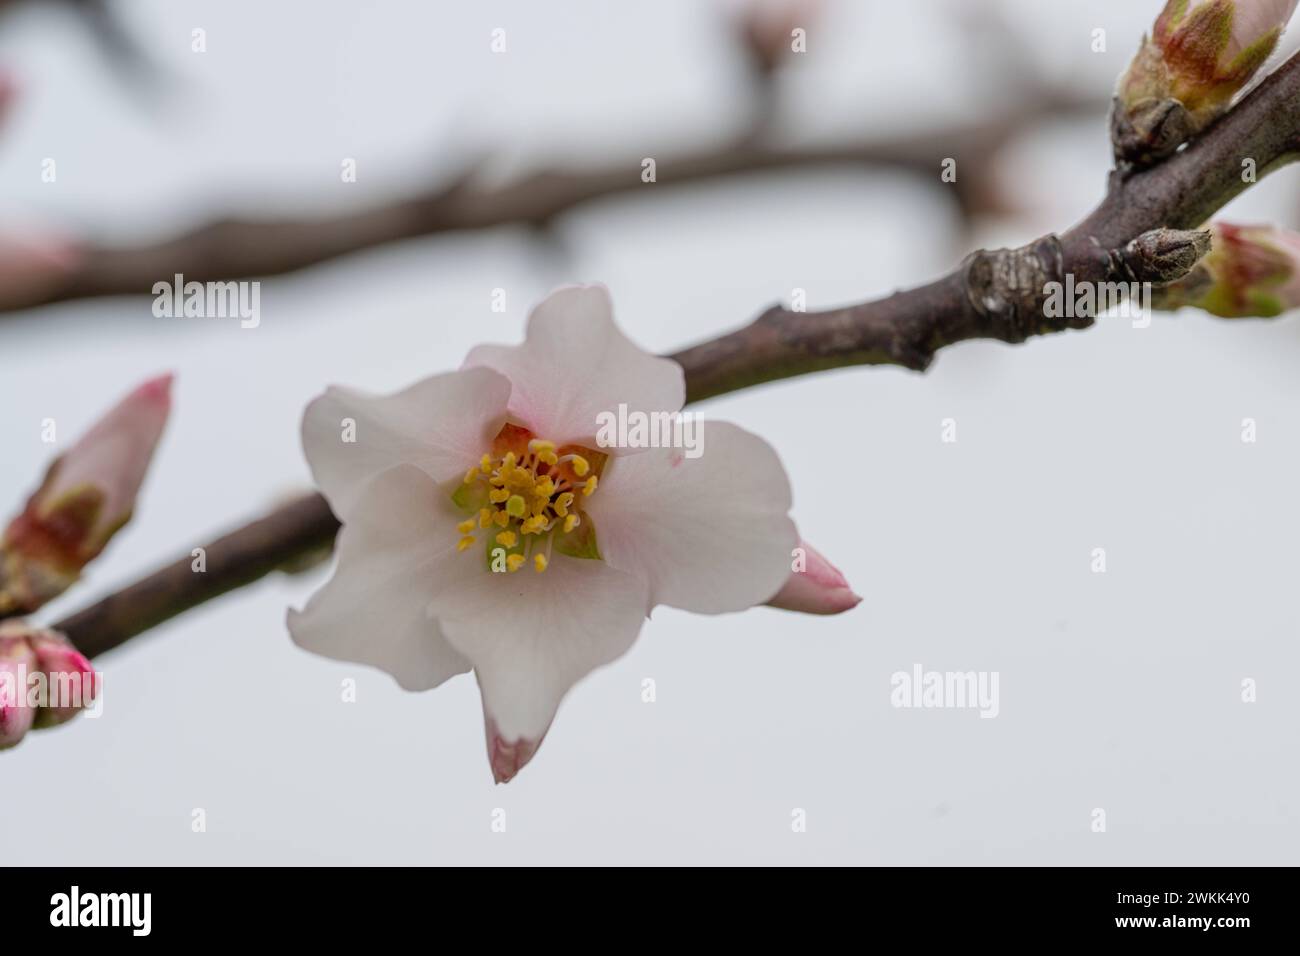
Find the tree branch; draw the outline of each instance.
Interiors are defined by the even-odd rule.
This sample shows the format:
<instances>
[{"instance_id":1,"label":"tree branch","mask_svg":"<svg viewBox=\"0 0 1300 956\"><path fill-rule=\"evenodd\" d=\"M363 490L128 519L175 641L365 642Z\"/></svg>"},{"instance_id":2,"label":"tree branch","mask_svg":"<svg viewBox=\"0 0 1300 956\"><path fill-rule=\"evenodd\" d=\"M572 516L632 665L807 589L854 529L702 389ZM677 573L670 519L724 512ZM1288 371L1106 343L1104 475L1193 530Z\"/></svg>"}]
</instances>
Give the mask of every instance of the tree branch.
<instances>
[{"instance_id":1,"label":"tree branch","mask_svg":"<svg viewBox=\"0 0 1300 956\"><path fill-rule=\"evenodd\" d=\"M815 313L796 313L774 306L745 328L670 356L684 367L689 402L762 383L830 368L863 364L892 364L918 370L926 369L939 349L963 340L982 337L1016 344L1031 336L1091 325L1090 317L1049 319L1043 310L1044 284L1073 274L1077 282L1170 281L1189 270L1204 249L1204 234L1182 231L1199 225L1249 185L1241 176L1243 159L1254 159L1261 175L1295 159L1300 145L1300 53L1288 61L1194 143L1159 166L1140 173L1113 172L1107 195L1091 215L1060 237L1048 236L1020 249L976 252L955 272L928 285L873 302ZM322 498L313 494L207 546L207 573L193 573L187 557L57 624L86 654L97 655L180 613L327 545L339 526Z\"/></svg>"},{"instance_id":2,"label":"tree branch","mask_svg":"<svg viewBox=\"0 0 1300 956\"><path fill-rule=\"evenodd\" d=\"M951 189L967 213L990 202L989 188L977 172L990 166L993 155L1018 132L1047 117L1101 112L1098 97L1041 88L1019 100L1007 102L992 119L929 132L848 145L791 147L774 145L748 134L739 140L693 153L656 158L656 184L642 183L640 157L592 171L544 170L503 186L479 186L472 171L452 183L384 206L332 216L286 220L222 219L161 241L136 246L82 245L71 268L48 281L0 291L0 313L98 296L149 294L154 284L182 273L187 281L223 281L278 275L300 270L348 254L407 239L461 230L476 230L511 224L544 226L565 212L602 198L666 186L701 182L753 172L859 165L892 167L921 174L938 183L943 158L956 157L963 172Z\"/></svg>"}]
</instances>

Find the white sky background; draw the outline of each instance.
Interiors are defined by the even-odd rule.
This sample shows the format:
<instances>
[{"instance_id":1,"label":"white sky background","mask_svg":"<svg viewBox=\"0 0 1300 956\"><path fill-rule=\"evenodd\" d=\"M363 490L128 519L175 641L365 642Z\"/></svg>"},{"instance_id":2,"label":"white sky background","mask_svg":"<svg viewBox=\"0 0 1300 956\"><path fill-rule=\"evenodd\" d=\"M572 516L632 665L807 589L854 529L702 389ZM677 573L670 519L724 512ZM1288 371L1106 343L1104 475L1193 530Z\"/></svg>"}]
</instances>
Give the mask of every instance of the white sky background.
<instances>
[{"instance_id":1,"label":"white sky background","mask_svg":"<svg viewBox=\"0 0 1300 956\"><path fill-rule=\"evenodd\" d=\"M105 658L105 715L33 737L0 757L1 856L11 865L46 863L1295 863L1297 852L1295 755L1300 331L1293 320L1231 324L1188 312L1135 330L1126 319L1016 347L972 342L944 351L929 374L855 368L750 390L702 407L767 436L790 470L799 526L867 598L855 612L823 620L763 608L716 619L659 609L631 653L572 692L535 761L508 787L492 786L472 677L415 696L379 672L311 656L291 645L282 621L325 577L274 578L182 617ZM516 228L414 241L263 283L261 328L241 331L236 320L154 319L148 298L81 302L0 319L0 498L16 509L48 461L39 422L55 417L64 445L136 381L168 367L178 372L175 413L134 522L50 620L262 511L309 479L296 436L301 406L330 382L389 391L458 362L477 340L518 341L529 305L564 281L605 281L627 332L647 348L666 351L735 327L800 286L815 309L874 296L939 275L969 250L935 161L934 182L880 170L761 175L677 191L662 183L564 217L550 246ZM509 170L544 161L579 164L663 154L736 131L747 111L744 61L710 3L143 2L119 3L132 32L170 76L152 102L118 84L72 17L31 10L0 22L0 64L19 76L24 98L0 138L0 221L6 230L56 228L124 239L175 229L216 209L309 211L403 195L487 149ZM782 135L825 139L938 124L1006 97L988 50L954 14L974 2L833 3L783 90ZM999 163L1025 214L982 227L975 243L1011 243L1070 225L1099 199L1109 158L1105 122L1046 125L1010 147ZM1021 51L1060 77L1107 93L1161 4L1157 0L1068 3L1005 2ZM889 675L912 668L999 671L1001 715L892 709ZM1294 168L1264 183L1231 208L1232 219L1294 222L1300 201ZM489 54L489 30L506 28L510 52ZM357 158L360 182L339 183L341 158ZM40 160L57 158L58 183L40 183ZM194 26L207 29L208 53L189 52ZM1240 702L1241 679L1258 680L1258 703ZM1108 29L1109 53L1090 51L1093 28ZM494 287L507 289L508 314L489 311ZM939 442L943 418L957 419L957 444ZM1258 420L1258 443L1239 440L1244 417ZM358 680L358 703L339 701L344 678ZM1106 809L1108 833L1089 832L1094 807ZM807 810L808 832L791 833L791 809ZM1108 573L1090 572L1094 547L1106 548ZM644 677L657 681L657 703L640 702ZM207 833L191 833L192 809L207 811ZM507 833L489 831L494 808L507 811Z\"/></svg>"}]
</instances>

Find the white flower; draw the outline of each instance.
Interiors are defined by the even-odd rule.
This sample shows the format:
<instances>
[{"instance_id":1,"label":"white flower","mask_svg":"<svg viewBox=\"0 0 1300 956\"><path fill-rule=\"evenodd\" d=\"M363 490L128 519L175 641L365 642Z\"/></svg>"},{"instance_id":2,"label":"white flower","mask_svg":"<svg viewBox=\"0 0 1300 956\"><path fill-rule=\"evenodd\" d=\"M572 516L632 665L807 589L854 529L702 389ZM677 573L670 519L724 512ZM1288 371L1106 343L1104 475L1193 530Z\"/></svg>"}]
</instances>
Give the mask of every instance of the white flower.
<instances>
[{"instance_id":1,"label":"white flower","mask_svg":"<svg viewBox=\"0 0 1300 956\"><path fill-rule=\"evenodd\" d=\"M333 387L309 405L302 424L304 445L314 476L342 523L335 576L301 611L288 614L294 642L321 655L380 666L411 691L435 687L454 675L473 669L481 689L491 766L498 783L508 780L533 756L566 693L577 680L629 650L651 608L661 604L711 614L743 610L771 599L788 579L798 535L790 518L791 490L778 456L763 440L731 424L709 421L706 453L691 459L675 448L597 448L597 417L622 405L647 413L678 413L685 399L682 368L635 347L615 326L608 292L601 286L561 288L531 313L524 345L477 347L459 371L434 376L386 398ZM351 420L356 441L344 441Z\"/></svg>"}]
</instances>

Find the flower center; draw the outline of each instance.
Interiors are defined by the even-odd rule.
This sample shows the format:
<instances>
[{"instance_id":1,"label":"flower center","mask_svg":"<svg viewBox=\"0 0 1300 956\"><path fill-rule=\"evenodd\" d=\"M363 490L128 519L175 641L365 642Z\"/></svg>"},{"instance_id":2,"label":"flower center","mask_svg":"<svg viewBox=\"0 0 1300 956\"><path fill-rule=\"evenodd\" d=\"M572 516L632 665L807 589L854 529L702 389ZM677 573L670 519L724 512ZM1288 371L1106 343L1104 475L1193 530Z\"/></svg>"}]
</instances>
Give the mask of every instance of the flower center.
<instances>
[{"instance_id":1,"label":"flower center","mask_svg":"<svg viewBox=\"0 0 1300 956\"><path fill-rule=\"evenodd\" d=\"M452 500L463 512L472 515L458 525L458 550L466 551L476 543L479 531L485 533L489 566L493 571L516 572L530 559L536 572L545 572L554 550L579 558L600 558L593 529L581 503L595 491L607 457L604 453L576 445L557 446L555 442L534 437L527 429L507 423L494 440L492 450L467 471Z\"/></svg>"}]
</instances>

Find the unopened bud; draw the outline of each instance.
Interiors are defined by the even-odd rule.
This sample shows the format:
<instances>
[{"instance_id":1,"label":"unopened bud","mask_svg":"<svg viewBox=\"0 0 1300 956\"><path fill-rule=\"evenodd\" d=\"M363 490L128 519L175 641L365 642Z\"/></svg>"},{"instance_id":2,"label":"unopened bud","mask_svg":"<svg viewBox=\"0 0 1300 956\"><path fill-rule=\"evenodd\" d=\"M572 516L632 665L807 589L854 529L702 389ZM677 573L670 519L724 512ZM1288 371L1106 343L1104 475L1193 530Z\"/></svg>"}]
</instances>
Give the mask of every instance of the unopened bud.
<instances>
[{"instance_id":1,"label":"unopened bud","mask_svg":"<svg viewBox=\"0 0 1300 956\"><path fill-rule=\"evenodd\" d=\"M92 704L99 691L99 676L86 658L61 633L33 627L20 620L0 621L0 750L16 745L29 730L50 727L66 722Z\"/></svg>"},{"instance_id":2,"label":"unopened bud","mask_svg":"<svg viewBox=\"0 0 1300 956\"><path fill-rule=\"evenodd\" d=\"M1185 278L1155 291L1153 301L1154 308L1171 311L1186 306L1195 307L1224 318L1273 317L1300 306L1300 234L1272 226L1240 226L1220 222L1211 225L1212 249Z\"/></svg>"},{"instance_id":3,"label":"unopened bud","mask_svg":"<svg viewBox=\"0 0 1300 956\"><path fill-rule=\"evenodd\" d=\"M37 669L45 675L47 695L37 713L34 725L38 729L57 725L68 721L93 703L98 691L98 675L87 658L77 650L67 638L55 631L38 631L31 636L31 643L37 659Z\"/></svg>"},{"instance_id":4,"label":"unopened bud","mask_svg":"<svg viewBox=\"0 0 1300 956\"><path fill-rule=\"evenodd\" d=\"M1143 167L1165 158L1215 120L1269 58L1300 0L1168 0L1153 29L1119 83L1112 119L1112 136L1117 158Z\"/></svg>"},{"instance_id":5,"label":"unopened bud","mask_svg":"<svg viewBox=\"0 0 1300 956\"><path fill-rule=\"evenodd\" d=\"M37 710L27 704L28 676L37 669L36 655L25 635L10 624L0 624L0 750L8 749L20 742L33 725Z\"/></svg>"},{"instance_id":6,"label":"unopened bud","mask_svg":"<svg viewBox=\"0 0 1300 956\"><path fill-rule=\"evenodd\" d=\"M0 616L31 612L62 592L78 578L83 567L103 550L110 538L130 519L137 496L170 410L170 374L144 383L115 407L63 455L56 459L21 514L12 520L0 542Z\"/></svg>"}]
</instances>

